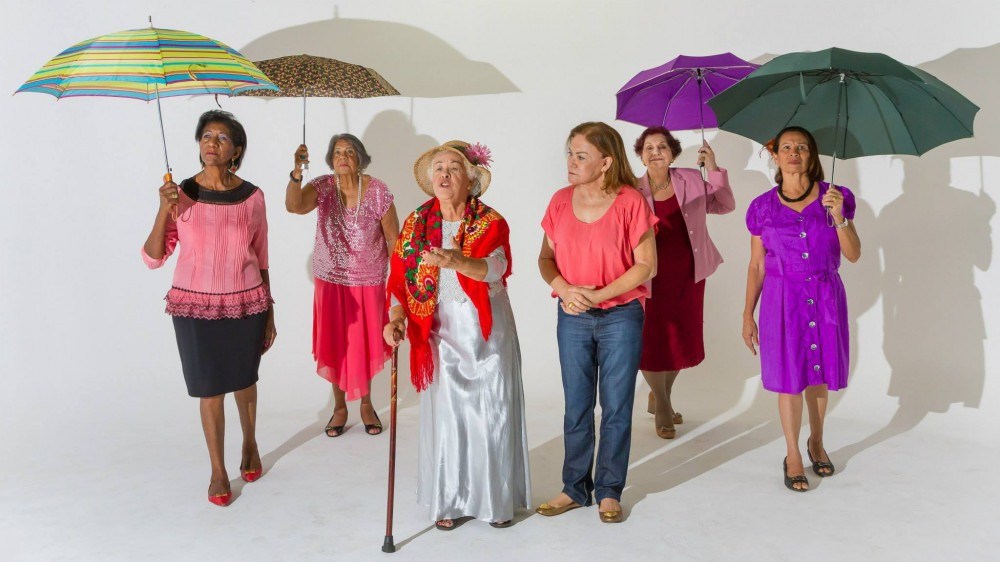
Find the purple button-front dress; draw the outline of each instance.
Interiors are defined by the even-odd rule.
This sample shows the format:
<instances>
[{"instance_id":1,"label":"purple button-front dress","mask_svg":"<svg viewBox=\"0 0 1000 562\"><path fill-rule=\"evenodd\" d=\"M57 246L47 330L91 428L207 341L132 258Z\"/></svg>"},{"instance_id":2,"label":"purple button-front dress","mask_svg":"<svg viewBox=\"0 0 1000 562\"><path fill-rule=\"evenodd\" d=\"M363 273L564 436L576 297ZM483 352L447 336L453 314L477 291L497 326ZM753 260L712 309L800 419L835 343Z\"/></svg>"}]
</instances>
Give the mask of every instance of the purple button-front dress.
<instances>
[{"instance_id":1,"label":"purple button-front dress","mask_svg":"<svg viewBox=\"0 0 1000 562\"><path fill-rule=\"evenodd\" d=\"M759 332L762 381L765 389L779 393L799 394L809 385L826 384L831 391L847 387L849 368L849 338L846 293L838 271L842 258L836 228L828 225L826 211L819 202L830 184L819 181L819 198L798 213L781 203L776 187L752 200L746 215L746 223L751 235L760 236L765 250L765 273L759 305ZM841 187L844 198L843 215L853 220L856 205L853 192Z\"/></svg>"}]
</instances>

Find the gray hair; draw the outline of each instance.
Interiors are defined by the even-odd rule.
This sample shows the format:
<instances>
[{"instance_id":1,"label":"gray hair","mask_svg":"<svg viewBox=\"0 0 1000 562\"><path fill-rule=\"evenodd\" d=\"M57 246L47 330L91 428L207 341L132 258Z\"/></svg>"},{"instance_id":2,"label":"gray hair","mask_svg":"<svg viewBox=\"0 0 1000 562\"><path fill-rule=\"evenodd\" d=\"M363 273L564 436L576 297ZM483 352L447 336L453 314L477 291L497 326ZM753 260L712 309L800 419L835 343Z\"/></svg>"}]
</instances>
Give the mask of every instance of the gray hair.
<instances>
[{"instance_id":1,"label":"gray hair","mask_svg":"<svg viewBox=\"0 0 1000 562\"><path fill-rule=\"evenodd\" d=\"M479 169L463 156L463 164L465 168L466 174L470 181L469 191L472 196L477 197L481 194L481 187ZM433 162L436 156L444 152L451 152L455 149L444 148L440 148L429 157L426 171L426 175L429 181L433 182L432 172Z\"/></svg>"},{"instance_id":2,"label":"gray hair","mask_svg":"<svg viewBox=\"0 0 1000 562\"><path fill-rule=\"evenodd\" d=\"M351 144L358 158L358 164L359 170L365 170L372 161L371 157L360 140L354 135L347 133L336 134L331 137L326 155L326 163L333 169L333 158L335 146L339 140L345 140Z\"/></svg>"}]
</instances>

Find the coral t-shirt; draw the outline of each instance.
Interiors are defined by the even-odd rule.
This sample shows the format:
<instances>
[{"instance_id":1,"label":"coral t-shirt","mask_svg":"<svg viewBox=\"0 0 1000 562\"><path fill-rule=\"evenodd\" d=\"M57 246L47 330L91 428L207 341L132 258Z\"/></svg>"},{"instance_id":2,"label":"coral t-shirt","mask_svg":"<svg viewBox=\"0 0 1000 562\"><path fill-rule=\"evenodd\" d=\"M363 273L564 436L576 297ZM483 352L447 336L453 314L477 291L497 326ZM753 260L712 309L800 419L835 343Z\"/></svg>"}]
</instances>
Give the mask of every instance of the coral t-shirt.
<instances>
[{"instance_id":1,"label":"coral t-shirt","mask_svg":"<svg viewBox=\"0 0 1000 562\"><path fill-rule=\"evenodd\" d=\"M621 276L635 264L633 251L643 235L651 229L658 221L641 194L631 186L623 186L609 209L599 219L589 224L578 219L573 210L572 200L574 187L568 186L556 192L551 199L541 224L555 254L556 267L563 278L572 285L603 288ZM650 291L645 284L640 285L614 298L598 304L598 308L609 308L647 297Z\"/></svg>"}]
</instances>

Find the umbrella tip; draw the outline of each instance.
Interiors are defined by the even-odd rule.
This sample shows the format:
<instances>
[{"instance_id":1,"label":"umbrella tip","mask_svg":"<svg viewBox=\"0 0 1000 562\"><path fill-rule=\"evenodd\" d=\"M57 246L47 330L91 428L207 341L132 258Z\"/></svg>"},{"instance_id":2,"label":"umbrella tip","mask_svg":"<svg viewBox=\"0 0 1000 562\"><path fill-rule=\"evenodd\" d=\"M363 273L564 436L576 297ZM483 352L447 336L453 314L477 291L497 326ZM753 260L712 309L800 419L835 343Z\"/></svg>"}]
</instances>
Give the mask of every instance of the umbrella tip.
<instances>
[{"instance_id":1,"label":"umbrella tip","mask_svg":"<svg viewBox=\"0 0 1000 562\"><path fill-rule=\"evenodd\" d=\"M152 28L153 28L153 24L151 15L148 16L149 27Z\"/></svg>"}]
</instances>

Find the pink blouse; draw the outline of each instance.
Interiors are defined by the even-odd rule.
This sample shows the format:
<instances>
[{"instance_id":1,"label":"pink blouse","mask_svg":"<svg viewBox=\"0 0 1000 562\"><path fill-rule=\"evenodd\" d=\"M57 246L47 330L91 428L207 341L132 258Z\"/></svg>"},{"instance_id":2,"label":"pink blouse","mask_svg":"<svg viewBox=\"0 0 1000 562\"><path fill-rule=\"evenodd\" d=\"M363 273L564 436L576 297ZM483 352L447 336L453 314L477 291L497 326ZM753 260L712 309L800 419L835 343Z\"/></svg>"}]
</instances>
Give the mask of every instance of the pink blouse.
<instances>
[{"instance_id":1,"label":"pink blouse","mask_svg":"<svg viewBox=\"0 0 1000 562\"><path fill-rule=\"evenodd\" d=\"M224 192L205 190L189 179L182 183L178 201L179 217L177 221L167 219L164 257L153 259L142 249L143 260L150 269L160 268L173 253L179 242L181 248L173 278L173 285L166 297L166 312L174 316L208 319L240 318L267 311L272 303L268 287L262 281L261 270L268 269L267 226L264 195L260 189L246 181L237 188Z\"/></svg>"},{"instance_id":2,"label":"pink blouse","mask_svg":"<svg viewBox=\"0 0 1000 562\"><path fill-rule=\"evenodd\" d=\"M388 261L387 245L380 221L393 203L393 196L386 184L372 176L357 208L345 207L336 187L335 178L332 174L318 177L311 182L317 189L317 226L313 256L313 272L315 277L328 282L349 286L384 286L386 280Z\"/></svg>"},{"instance_id":3,"label":"pink blouse","mask_svg":"<svg viewBox=\"0 0 1000 562\"><path fill-rule=\"evenodd\" d=\"M631 186L623 186L609 209L599 219L592 223L581 222L575 215L572 204L573 185L559 190L553 195L542 221L542 227L555 254L556 267L563 278L572 285L603 288L621 276L634 265L633 251L643 235L651 229L658 221L641 194ZM649 290L645 284L639 286L597 306L606 309L648 296Z\"/></svg>"}]
</instances>

